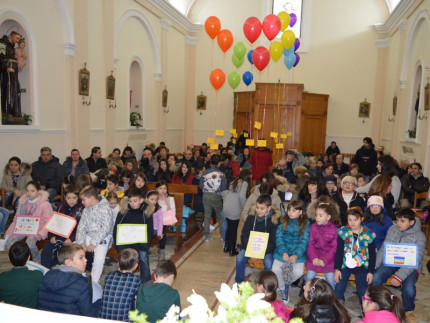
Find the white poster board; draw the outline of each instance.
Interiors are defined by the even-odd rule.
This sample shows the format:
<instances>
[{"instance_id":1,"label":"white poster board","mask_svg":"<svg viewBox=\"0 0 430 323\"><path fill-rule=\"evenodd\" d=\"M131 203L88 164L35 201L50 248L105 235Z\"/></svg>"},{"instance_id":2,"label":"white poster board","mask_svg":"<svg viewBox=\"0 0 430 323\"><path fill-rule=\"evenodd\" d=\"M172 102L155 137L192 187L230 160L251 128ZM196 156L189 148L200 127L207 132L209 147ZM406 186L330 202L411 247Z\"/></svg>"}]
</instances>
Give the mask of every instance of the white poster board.
<instances>
[{"instance_id":1,"label":"white poster board","mask_svg":"<svg viewBox=\"0 0 430 323\"><path fill-rule=\"evenodd\" d=\"M67 239L73 231L73 230L77 224L77 220L74 218L61 213L55 212L54 211L51 217L45 225L44 228L45 230L57 235L63 237Z\"/></svg>"},{"instance_id":2,"label":"white poster board","mask_svg":"<svg viewBox=\"0 0 430 323\"><path fill-rule=\"evenodd\" d=\"M261 259L264 259L265 253L267 248L269 237L269 233L255 231L251 231L246 249L245 256L246 257Z\"/></svg>"},{"instance_id":3,"label":"white poster board","mask_svg":"<svg viewBox=\"0 0 430 323\"><path fill-rule=\"evenodd\" d=\"M116 245L123 245L141 243L147 243L148 238L147 233L147 224L120 224L117 226Z\"/></svg>"},{"instance_id":4,"label":"white poster board","mask_svg":"<svg viewBox=\"0 0 430 323\"><path fill-rule=\"evenodd\" d=\"M27 215L18 215L17 218L16 224L13 233L13 235L15 235L36 236L39 229L40 219L40 217L31 216Z\"/></svg>"},{"instance_id":5,"label":"white poster board","mask_svg":"<svg viewBox=\"0 0 430 323\"><path fill-rule=\"evenodd\" d=\"M400 267L413 268L418 269L418 253L419 249L418 244L394 243L384 243L384 258L383 262L385 266L392 267Z\"/></svg>"}]
</instances>

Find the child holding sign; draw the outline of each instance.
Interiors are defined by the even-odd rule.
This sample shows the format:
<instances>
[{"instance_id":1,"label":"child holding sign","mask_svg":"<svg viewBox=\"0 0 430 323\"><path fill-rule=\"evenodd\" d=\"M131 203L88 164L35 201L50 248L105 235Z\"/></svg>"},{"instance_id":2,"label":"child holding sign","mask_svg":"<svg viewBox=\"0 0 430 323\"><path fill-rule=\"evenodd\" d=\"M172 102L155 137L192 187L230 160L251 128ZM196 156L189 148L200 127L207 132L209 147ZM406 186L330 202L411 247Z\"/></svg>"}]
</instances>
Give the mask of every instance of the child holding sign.
<instances>
[{"instance_id":1,"label":"child holding sign","mask_svg":"<svg viewBox=\"0 0 430 323\"><path fill-rule=\"evenodd\" d=\"M415 217L414 211L409 208L401 208L396 214L396 225L392 225L389 229L383 244L377 255L376 264L376 270L372 285L377 286L383 285L390 276L394 275L390 282L391 285L397 287L401 286L402 292L402 297L404 308L406 312L406 316L413 316L412 312L415 307L416 285L419 275L422 271L423 263L423 258L426 247L426 239L424 234L421 230L421 223L419 219ZM391 243L412 244L417 244L418 247L415 253L410 255L416 262L415 266L410 266L406 267L400 264L408 255L399 254L392 263L387 262L385 258L385 250ZM398 261L396 267L396 258Z\"/></svg>"},{"instance_id":2,"label":"child holding sign","mask_svg":"<svg viewBox=\"0 0 430 323\"><path fill-rule=\"evenodd\" d=\"M129 198L127 207L125 209L121 209L117 217L114 227L113 234L115 246L119 254L123 249L130 248L135 249L139 254L140 279L143 284L151 279L148 252L153 235L153 225L152 208L147 208L148 204L145 203L142 190L134 188L129 191ZM135 233L139 231L139 235Z\"/></svg>"},{"instance_id":3,"label":"child holding sign","mask_svg":"<svg viewBox=\"0 0 430 323\"><path fill-rule=\"evenodd\" d=\"M263 259L265 270L269 270L272 268L273 258L273 253L275 249L276 228L282 213L278 210L272 207L272 201L270 195L261 195L257 198L256 205L252 207L248 216L243 226L241 236L241 250L238 255L236 261L236 274L235 279L238 284L245 280L245 266L247 261L251 258L256 258Z\"/></svg>"},{"instance_id":4,"label":"child holding sign","mask_svg":"<svg viewBox=\"0 0 430 323\"><path fill-rule=\"evenodd\" d=\"M47 236L47 232L43 228L52 213L52 209L48 200L49 196L47 192L40 189L40 184L31 180L26 186L26 194L20 198L16 214L12 223L9 227L5 234L6 245L8 249L16 242L27 238L26 242L30 249L33 261L40 262L40 257L36 243L39 240L44 240ZM26 225L20 221L24 216L27 220ZM31 231L22 231L26 228L25 227ZM22 223L17 227L18 222ZM34 220L34 222L28 222ZM31 225L33 229L30 228Z\"/></svg>"},{"instance_id":5,"label":"child holding sign","mask_svg":"<svg viewBox=\"0 0 430 323\"><path fill-rule=\"evenodd\" d=\"M58 264L58 251L62 246L64 244L69 244L75 241L77 226L77 224L70 234L68 238L59 235L51 232L48 233L48 237L49 241L43 250L41 254L41 264L46 267L50 268ZM84 207L79 198L79 188L74 185L68 185L64 190L64 198L60 206L56 212L67 215L75 219L78 223L82 214Z\"/></svg>"}]
</instances>

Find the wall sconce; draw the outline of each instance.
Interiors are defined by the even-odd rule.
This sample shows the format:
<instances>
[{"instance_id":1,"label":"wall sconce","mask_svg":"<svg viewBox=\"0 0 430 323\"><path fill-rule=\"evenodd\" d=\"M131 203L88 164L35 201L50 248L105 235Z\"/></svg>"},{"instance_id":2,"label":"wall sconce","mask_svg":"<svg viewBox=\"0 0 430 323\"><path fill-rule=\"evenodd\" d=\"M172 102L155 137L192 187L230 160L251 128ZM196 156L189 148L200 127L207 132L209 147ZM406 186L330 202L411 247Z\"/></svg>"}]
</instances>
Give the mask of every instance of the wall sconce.
<instances>
[{"instance_id":1,"label":"wall sconce","mask_svg":"<svg viewBox=\"0 0 430 323\"><path fill-rule=\"evenodd\" d=\"M85 100L85 96L82 96L82 106L90 106L91 104L91 96L89 96L89 101L87 101Z\"/></svg>"},{"instance_id":2,"label":"wall sconce","mask_svg":"<svg viewBox=\"0 0 430 323\"><path fill-rule=\"evenodd\" d=\"M388 122L394 122L395 118L395 116L392 117L392 119L390 115L388 118Z\"/></svg>"},{"instance_id":3,"label":"wall sconce","mask_svg":"<svg viewBox=\"0 0 430 323\"><path fill-rule=\"evenodd\" d=\"M116 101L115 99L114 102L113 100L114 104L112 104L112 100L109 100L109 108L116 109L117 106Z\"/></svg>"},{"instance_id":4,"label":"wall sconce","mask_svg":"<svg viewBox=\"0 0 430 323\"><path fill-rule=\"evenodd\" d=\"M169 106L165 106L167 107L163 107L163 113L169 113L170 111Z\"/></svg>"}]
</instances>

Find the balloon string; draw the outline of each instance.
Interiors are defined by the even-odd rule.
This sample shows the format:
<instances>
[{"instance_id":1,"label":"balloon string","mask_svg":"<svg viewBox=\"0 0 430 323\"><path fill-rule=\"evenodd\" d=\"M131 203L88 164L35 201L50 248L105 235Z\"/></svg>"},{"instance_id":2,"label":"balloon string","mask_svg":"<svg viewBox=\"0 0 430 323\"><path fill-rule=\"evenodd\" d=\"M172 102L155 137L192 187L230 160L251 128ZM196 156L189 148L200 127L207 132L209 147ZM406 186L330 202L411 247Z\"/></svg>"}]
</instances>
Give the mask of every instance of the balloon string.
<instances>
[{"instance_id":1,"label":"balloon string","mask_svg":"<svg viewBox=\"0 0 430 323\"><path fill-rule=\"evenodd\" d=\"M213 63L214 47L214 41L216 40L212 39L212 43L211 58L211 70L213 70Z\"/></svg>"},{"instance_id":2,"label":"balloon string","mask_svg":"<svg viewBox=\"0 0 430 323\"><path fill-rule=\"evenodd\" d=\"M214 112L215 119L214 117L215 121L214 121L215 123L215 130L217 126L217 96L218 92L216 89L215 94L215 114Z\"/></svg>"},{"instance_id":3,"label":"balloon string","mask_svg":"<svg viewBox=\"0 0 430 323\"><path fill-rule=\"evenodd\" d=\"M268 84L269 83L266 83L265 96L264 106L263 111L263 123L262 125L264 129L265 118L266 104L267 100Z\"/></svg>"},{"instance_id":4,"label":"balloon string","mask_svg":"<svg viewBox=\"0 0 430 323\"><path fill-rule=\"evenodd\" d=\"M252 94L249 90L248 92L248 96L250 97L250 102L249 100L250 104L249 109L250 113L249 130L249 138L251 137L252 131Z\"/></svg>"}]
</instances>

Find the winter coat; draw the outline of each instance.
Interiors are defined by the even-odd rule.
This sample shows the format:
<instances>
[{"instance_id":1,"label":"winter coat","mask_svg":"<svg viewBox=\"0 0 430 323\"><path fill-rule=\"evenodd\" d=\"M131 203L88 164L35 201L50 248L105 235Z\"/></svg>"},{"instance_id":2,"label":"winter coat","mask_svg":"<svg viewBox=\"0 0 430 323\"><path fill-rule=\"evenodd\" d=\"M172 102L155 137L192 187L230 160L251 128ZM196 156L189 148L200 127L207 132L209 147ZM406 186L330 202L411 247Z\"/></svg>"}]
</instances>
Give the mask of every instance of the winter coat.
<instances>
[{"instance_id":1,"label":"winter coat","mask_svg":"<svg viewBox=\"0 0 430 323\"><path fill-rule=\"evenodd\" d=\"M121 156L121 159L123 163L124 165L126 161L130 159L132 159L136 160L136 157L134 151L131 155L127 156Z\"/></svg>"},{"instance_id":2,"label":"winter coat","mask_svg":"<svg viewBox=\"0 0 430 323\"><path fill-rule=\"evenodd\" d=\"M394 176L390 179L392 180L391 186L392 184L391 194L393 197L393 202L390 204L391 208L395 208L395 204L397 203L399 199L402 186L400 179L396 176ZM373 178L369 183L364 186L360 187L358 187L354 190L358 193L368 193L371 186L375 180L379 175L379 174ZM384 204L387 209L387 205L385 202L385 198L384 200Z\"/></svg>"},{"instance_id":3,"label":"winter coat","mask_svg":"<svg viewBox=\"0 0 430 323\"><path fill-rule=\"evenodd\" d=\"M103 168L107 168L107 164L105 159L104 158L100 158L95 161L91 156L85 159L85 160L87 164L88 168L91 173L94 173L98 170Z\"/></svg>"},{"instance_id":4,"label":"winter coat","mask_svg":"<svg viewBox=\"0 0 430 323\"><path fill-rule=\"evenodd\" d=\"M309 323L328 323L339 322L336 318L336 311L333 305L320 305L317 304L313 305L310 311L308 319L306 322Z\"/></svg>"},{"instance_id":5,"label":"winter coat","mask_svg":"<svg viewBox=\"0 0 430 323\"><path fill-rule=\"evenodd\" d=\"M47 222L51 216L53 211L51 205L48 200L49 196L48 192L40 190L39 192L39 196L37 199L35 207L31 216L36 217L40 217L40 222L37 234L40 235L42 240L47 237L47 231L44 230L43 227ZM12 235L16 224L18 215L28 215L26 211L27 207L28 199L26 195L24 195L19 199L17 211L14 218L12 223L6 231L5 236L8 236Z\"/></svg>"},{"instance_id":6,"label":"winter coat","mask_svg":"<svg viewBox=\"0 0 430 323\"><path fill-rule=\"evenodd\" d=\"M242 214L244 221L249 213L251 206L256 204L256 202L257 198L261 195L259 190L260 186L261 185L256 185L251 192L251 193L246 201ZM282 202L276 189L273 189L273 191L271 197L272 203L272 207L275 207L280 210Z\"/></svg>"},{"instance_id":7,"label":"winter coat","mask_svg":"<svg viewBox=\"0 0 430 323\"><path fill-rule=\"evenodd\" d=\"M393 222L391 218L386 214L386 210L384 208L384 215L383 219L384 225L383 225L378 221L367 222L363 222L363 224L376 234L376 236L375 241L374 239L376 249L379 250L381 247L385 239L387 233L389 229L393 224Z\"/></svg>"},{"instance_id":8,"label":"winter coat","mask_svg":"<svg viewBox=\"0 0 430 323\"><path fill-rule=\"evenodd\" d=\"M60 265L53 270L48 271L42 279L39 288L39 292L38 309L61 313L72 314L93 317L97 317L100 311L101 303L100 299L92 303L91 283L88 278L84 276L75 268L64 265Z\"/></svg>"},{"instance_id":9,"label":"winter coat","mask_svg":"<svg viewBox=\"0 0 430 323\"><path fill-rule=\"evenodd\" d=\"M306 208L306 214L308 219L313 223L315 222L316 216L316 210L319 202L320 203L324 201L317 199L313 201L309 200L307 205ZM327 199L327 202L333 200L333 196L331 195L329 199L329 195L320 195L323 196ZM339 213L339 205L336 204L336 206Z\"/></svg>"},{"instance_id":10,"label":"winter coat","mask_svg":"<svg viewBox=\"0 0 430 323\"><path fill-rule=\"evenodd\" d=\"M16 189L25 194L26 190L26 186L28 182L32 181L31 173L32 169L31 165L27 163L21 163L20 168L20 173L19 178L16 185L16 188L14 187L12 173L9 168L8 164L5 165L3 173L3 177L0 186L0 188L4 188L6 192L14 192Z\"/></svg>"},{"instance_id":11,"label":"winter coat","mask_svg":"<svg viewBox=\"0 0 430 323\"><path fill-rule=\"evenodd\" d=\"M204 171L203 171L202 175L200 179L199 186L202 189L203 193L227 194L226 193L222 193L228 189L227 179L224 173L215 165L212 165Z\"/></svg>"},{"instance_id":12,"label":"winter coat","mask_svg":"<svg viewBox=\"0 0 430 323\"><path fill-rule=\"evenodd\" d=\"M227 194L223 198L223 210L225 217L231 220L240 220L241 213L242 209L245 205L246 201L246 194L248 187L248 182L240 180L239 179L235 191L231 183Z\"/></svg>"},{"instance_id":13,"label":"winter coat","mask_svg":"<svg viewBox=\"0 0 430 323\"><path fill-rule=\"evenodd\" d=\"M312 224L310 228L310 236L306 253L307 254L306 269L320 273L334 272L334 264L335 256L337 245L337 226L330 221L325 225L319 225L316 223ZM312 262L315 257L324 261L325 266L315 266Z\"/></svg>"},{"instance_id":14,"label":"winter coat","mask_svg":"<svg viewBox=\"0 0 430 323\"><path fill-rule=\"evenodd\" d=\"M114 167L118 167L122 169L124 167L122 159L119 156L117 159L113 158L113 155L111 154L109 154L108 157L105 158L107 164L107 168L110 169Z\"/></svg>"},{"instance_id":15,"label":"winter coat","mask_svg":"<svg viewBox=\"0 0 430 323\"><path fill-rule=\"evenodd\" d=\"M390 242L399 243L418 244L418 269L399 267L394 276L397 280L401 282L407 278L409 274L416 270L420 273L422 272L423 262L423 257L426 250L426 238L424 234L421 230L421 223L419 218L415 218L415 223L407 230L403 232L398 229L397 225L392 225L388 231L383 244L377 254L376 261L376 268L380 267L383 263L385 244Z\"/></svg>"},{"instance_id":16,"label":"winter coat","mask_svg":"<svg viewBox=\"0 0 430 323\"><path fill-rule=\"evenodd\" d=\"M299 235L298 220L296 219L289 219L288 225L284 231L282 222L277 228L276 233L276 247L273 258L283 263L285 262L282 258L283 254L287 253L289 257L296 254L297 258L296 263L306 263L306 252L310 235L310 221L306 219L306 225L303 236Z\"/></svg>"},{"instance_id":17,"label":"winter coat","mask_svg":"<svg viewBox=\"0 0 430 323\"><path fill-rule=\"evenodd\" d=\"M82 174L90 174L86 161L84 160L80 157L78 163L75 168L75 178ZM63 164L63 172L64 176L66 176L71 175L73 162L71 157L67 157L66 161Z\"/></svg>"},{"instance_id":18,"label":"winter coat","mask_svg":"<svg viewBox=\"0 0 430 323\"><path fill-rule=\"evenodd\" d=\"M177 184L192 185L193 180L194 176L193 174L189 174L188 178L186 179L185 183L182 183L182 177L176 174L174 174L171 183L173 184Z\"/></svg>"},{"instance_id":19,"label":"winter coat","mask_svg":"<svg viewBox=\"0 0 430 323\"><path fill-rule=\"evenodd\" d=\"M404 198L407 199L412 205L414 202L414 198L415 192L418 193L426 192L430 189L429 188L430 185L428 177L424 177L422 173L421 172L417 178L416 178L411 174L403 176L401 180L401 187L404 194ZM418 201L417 204L418 206L420 201Z\"/></svg>"},{"instance_id":20,"label":"winter coat","mask_svg":"<svg viewBox=\"0 0 430 323\"><path fill-rule=\"evenodd\" d=\"M372 323L376 322L393 323L399 323L398 319L394 313L386 310L379 310L377 311L368 311L366 312L362 321L358 321L357 323Z\"/></svg>"},{"instance_id":21,"label":"winter coat","mask_svg":"<svg viewBox=\"0 0 430 323\"><path fill-rule=\"evenodd\" d=\"M32 179L37 182L38 182L42 185L46 186L46 189L53 188L60 192L61 188L61 184L63 179L63 169L60 163L58 157L53 156L47 163L44 163L40 157L37 161L32 164Z\"/></svg>"},{"instance_id":22,"label":"winter coat","mask_svg":"<svg viewBox=\"0 0 430 323\"><path fill-rule=\"evenodd\" d=\"M109 235L112 230L113 222L112 211L108 202L104 197L99 196L99 203L93 206L84 209L77 230L75 243L80 244L86 244L86 236L90 236L90 244L96 247Z\"/></svg>"},{"instance_id":23,"label":"winter coat","mask_svg":"<svg viewBox=\"0 0 430 323\"><path fill-rule=\"evenodd\" d=\"M339 213L341 221L342 226L346 225L347 223L347 212L348 208L355 207L353 206L360 207L363 212L366 206L366 202L364 200L357 192L353 192L351 201L350 202L348 207L348 205L345 201L342 194L342 189L339 188L336 193L332 196L334 200L339 207Z\"/></svg>"},{"instance_id":24,"label":"winter coat","mask_svg":"<svg viewBox=\"0 0 430 323\"><path fill-rule=\"evenodd\" d=\"M353 160L354 163L358 164L360 172L364 174L365 175L369 176L373 174L376 174L377 168L376 170L377 162L377 154L372 145L370 149L368 149L363 146L361 148L357 150Z\"/></svg>"},{"instance_id":25,"label":"winter coat","mask_svg":"<svg viewBox=\"0 0 430 323\"><path fill-rule=\"evenodd\" d=\"M241 154L238 156L239 168L243 169L250 170L252 169L252 165L251 165L249 157L248 159L244 161L244 158L242 154Z\"/></svg>"},{"instance_id":26,"label":"winter coat","mask_svg":"<svg viewBox=\"0 0 430 323\"><path fill-rule=\"evenodd\" d=\"M65 214L76 219L78 223L79 223L84 207L80 200L71 209L69 213L66 211L69 207L70 208L64 198L62 202L62 203L58 209L57 210L58 214L59 213ZM75 241L76 237L76 233L78 225L77 224L70 235L69 238L72 242ZM65 240L65 239L66 238L60 237L50 232L48 232L48 240L55 236L56 237Z\"/></svg>"},{"instance_id":27,"label":"winter coat","mask_svg":"<svg viewBox=\"0 0 430 323\"><path fill-rule=\"evenodd\" d=\"M290 318L290 314L286 307L284 306L283 301L279 300L276 300L270 303L272 306L275 313L277 317L281 318L283 322L288 322Z\"/></svg>"},{"instance_id":28,"label":"winter coat","mask_svg":"<svg viewBox=\"0 0 430 323\"><path fill-rule=\"evenodd\" d=\"M346 163L342 162L342 163L339 167L336 163L333 165L334 169L334 174L342 175L343 174L349 172L349 167Z\"/></svg>"},{"instance_id":29,"label":"winter coat","mask_svg":"<svg viewBox=\"0 0 430 323\"><path fill-rule=\"evenodd\" d=\"M268 244L266 250L266 254L270 254L274 252L276 244L276 227L278 224L281 217L281 212L277 209L273 207L271 209L264 217L258 217L255 210L255 205L250 210L248 216L245 221L242 229L241 236L241 248L246 250L250 234L251 231L264 232L269 233L269 237Z\"/></svg>"},{"instance_id":30,"label":"winter coat","mask_svg":"<svg viewBox=\"0 0 430 323\"><path fill-rule=\"evenodd\" d=\"M250 161L252 165L252 179L258 181L260 181L262 175L269 170L269 167L273 165L272 152L267 148L263 147L259 147L259 148L253 150L251 154Z\"/></svg>"},{"instance_id":31,"label":"winter coat","mask_svg":"<svg viewBox=\"0 0 430 323\"><path fill-rule=\"evenodd\" d=\"M340 151L337 145L334 149L330 146L326 149L326 153L329 157L330 156L334 154L340 154Z\"/></svg>"}]
</instances>

